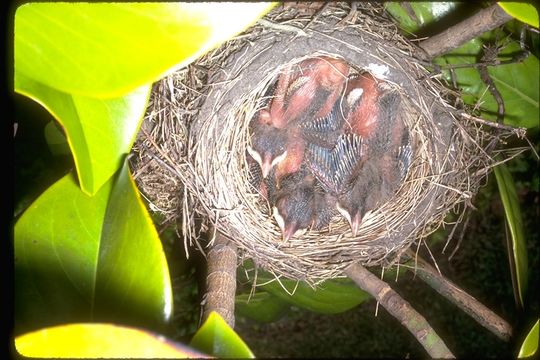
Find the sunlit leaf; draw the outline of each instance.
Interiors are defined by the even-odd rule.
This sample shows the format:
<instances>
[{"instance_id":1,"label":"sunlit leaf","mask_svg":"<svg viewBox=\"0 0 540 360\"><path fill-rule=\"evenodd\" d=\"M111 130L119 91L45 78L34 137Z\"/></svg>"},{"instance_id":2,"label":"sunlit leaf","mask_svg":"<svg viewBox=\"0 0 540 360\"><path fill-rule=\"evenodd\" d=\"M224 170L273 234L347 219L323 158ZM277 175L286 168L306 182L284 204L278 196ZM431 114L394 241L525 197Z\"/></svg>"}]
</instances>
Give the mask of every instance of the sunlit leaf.
<instances>
[{"instance_id":1,"label":"sunlit leaf","mask_svg":"<svg viewBox=\"0 0 540 360\"><path fill-rule=\"evenodd\" d=\"M79 323L47 328L24 334L15 338L15 347L19 354L28 357L53 358L192 358L208 358L208 356L184 345L167 340L163 336L140 329L109 324L87 323Z\"/></svg>"},{"instance_id":2,"label":"sunlit leaf","mask_svg":"<svg viewBox=\"0 0 540 360\"><path fill-rule=\"evenodd\" d=\"M125 165L116 178L109 181L92 198L81 191L73 175L69 174L50 187L28 208L15 225L15 321L18 332L66 322L105 320L158 328L168 321L172 310L172 297L168 268L159 238Z\"/></svg>"},{"instance_id":3,"label":"sunlit leaf","mask_svg":"<svg viewBox=\"0 0 540 360\"><path fill-rule=\"evenodd\" d=\"M21 75L63 93L89 97L120 97L138 87L154 82L173 69L184 66L206 52L244 29L269 10L275 5L270 3L62 3L28 3L19 7L15 14L15 80Z\"/></svg>"},{"instance_id":4,"label":"sunlit leaf","mask_svg":"<svg viewBox=\"0 0 540 360\"><path fill-rule=\"evenodd\" d=\"M130 151L143 117L151 87L143 86L120 98L110 99L98 99L72 95L60 92L21 75L17 79L15 86L18 92L28 96L41 104L58 120L65 130L74 158L83 191L93 194L116 172L121 165L123 157Z\"/></svg>"},{"instance_id":5,"label":"sunlit leaf","mask_svg":"<svg viewBox=\"0 0 540 360\"><path fill-rule=\"evenodd\" d=\"M494 172L496 177L500 196L504 207L506 222L510 231L510 236L508 249L513 283L517 302L522 306L524 297L527 290L528 278L528 264L526 240L524 236L521 212L520 206L513 179L504 163L494 168Z\"/></svg>"},{"instance_id":6,"label":"sunlit leaf","mask_svg":"<svg viewBox=\"0 0 540 360\"><path fill-rule=\"evenodd\" d=\"M243 341L227 324L217 312L211 312L208 318L194 336L190 344L194 348L220 358L254 358L253 353Z\"/></svg>"},{"instance_id":7,"label":"sunlit leaf","mask_svg":"<svg viewBox=\"0 0 540 360\"><path fill-rule=\"evenodd\" d=\"M252 295L246 294L236 295L235 308L239 314L260 322L269 323L280 319L290 308L290 304L287 302L265 291L260 291Z\"/></svg>"},{"instance_id":8,"label":"sunlit leaf","mask_svg":"<svg viewBox=\"0 0 540 360\"><path fill-rule=\"evenodd\" d=\"M398 23L402 29L408 32L413 33L427 25L442 18L455 9L458 4L455 2L385 2L385 9Z\"/></svg>"},{"instance_id":9,"label":"sunlit leaf","mask_svg":"<svg viewBox=\"0 0 540 360\"><path fill-rule=\"evenodd\" d=\"M523 2L498 2L498 5L507 13L513 17L525 23L538 28L539 26L539 17L537 9L534 5Z\"/></svg>"},{"instance_id":10,"label":"sunlit leaf","mask_svg":"<svg viewBox=\"0 0 540 360\"><path fill-rule=\"evenodd\" d=\"M518 358L524 358L531 357L538 352L539 334L540 336L539 327L539 321L538 319L527 335L521 346L518 356Z\"/></svg>"}]
</instances>

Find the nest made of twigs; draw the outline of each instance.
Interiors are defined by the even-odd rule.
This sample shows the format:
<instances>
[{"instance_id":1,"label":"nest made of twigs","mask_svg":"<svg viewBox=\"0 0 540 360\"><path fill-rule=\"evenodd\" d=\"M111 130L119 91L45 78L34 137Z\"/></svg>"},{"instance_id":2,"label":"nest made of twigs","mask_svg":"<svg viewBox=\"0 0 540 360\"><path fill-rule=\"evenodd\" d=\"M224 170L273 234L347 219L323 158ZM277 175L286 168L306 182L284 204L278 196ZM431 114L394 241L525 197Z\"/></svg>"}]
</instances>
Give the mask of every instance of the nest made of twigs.
<instances>
[{"instance_id":1,"label":"nest made of twigs","mask_svg":"<svg viewBox=\"0 0 540 360\"><path fill-rule=\"evenodd\" d=\"M278 276L313 282L341 276L346 267L357 261L367 266L392 264L414 242L424 238L440 226L449 211L459 209L473 197L494 161L484 148L509 134L495 131L470 117L459 116L459 111L447 102L449 91L436 80L413 55L414 46L395 32L395 27L377 15L376 7L366 5L353 25L339 24L348 13L348 4L336 4L326 8L316 21L304 16L293 17L286 24L303 27L303 34L281 27L258 25L187 67L159 82L154 89L146 120L136 147L140 161L135 162L135 174L142 191L149 199L153 210L163 213L169 219L180 218L186 245L199 244L197 237L201 229L218 231L230 238L237 247L242 258L252 258L260 266ZM413 150L413 159L406 176L394 197L364 217L358 236L353 236L346 221L339 217L333 218L328 229L312 231L283 242L269 205L250 185L246 149L250 141L248 126L253 116L263 105L263 96L285 66L320 54L342 58L358 71L369 71L395 88L401 95L400 113L409 132ZM275 10L266 17L273 21L281 20L287 14Z\"/></svg>"}]
</instances>

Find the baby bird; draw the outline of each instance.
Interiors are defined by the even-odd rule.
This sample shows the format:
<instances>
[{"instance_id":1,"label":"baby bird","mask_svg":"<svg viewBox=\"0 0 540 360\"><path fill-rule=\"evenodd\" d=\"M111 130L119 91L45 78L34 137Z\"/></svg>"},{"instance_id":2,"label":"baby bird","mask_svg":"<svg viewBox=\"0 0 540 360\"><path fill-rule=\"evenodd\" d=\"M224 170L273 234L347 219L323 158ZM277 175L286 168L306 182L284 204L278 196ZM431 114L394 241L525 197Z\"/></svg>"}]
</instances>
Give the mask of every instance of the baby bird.
<instances>
[{"instance_id":1,"label":"baby bird","mask_svg":"<svg viewBox=\"0 0 540 360\"><path fill-rule=\"evenodd\" d=\"M320 119L328 117L338 97L342 91L349 71L349 65L341 60L323 56L306 60L299 64L300 72L287 73L282 76L281 86L278 81L277 92L287 88L285 94L279 94L278 103L283 99L284 110L275 111L276 116L284 115L280 123L286 123L285 127L287 136L285 158L277 163L276 172L277 184L278 188L283 177L298 170L303 161L306 134L302 125L306 119L310 120L315 117ZM271 116L274 120L274 115L271 108ZM286 81L292 82L287 86ZM331 122L335 122L332 117Z\"/></svg>"},{"instance_id":2,"label":"baby bird","mask_svg":"<svg viewBox=\"0 0 540 360\"><path fill-rule=\"evenodd\" d=\"M355 170L355 175L345 187L344 191L338 196L337 205L337 210L346 218L350 225L353 236L357 236L359 227L365 214L369 211L373 209L384 200L382 194L384 192L381 172L376 161L367 160L363 165Z\"/></svg>"},{"instance_id":3,"label":"baby bird","mask_svg":"<svg viewBox=\"0 0 540 360\"><path fill-rule=\"evenodd\" d=\"M285 104L285 96L291 80L291 67L289 64L280 75L276 83L272 84L268 89L265 98L272 98L268 107L260 110L250 123L250 128L252 144L247 148L248 152L251 156L261 167L263 178L266 178L273 167L287 158L287 143L288 139L287 132L288 121L284 118Z\"/></svg>"},{"instance_id":4,"label":"baby bird","mask_svg":"<svg viewBox=\"0 0 540 360\"><path fill-rule=\"evenodd\" d=\"M298 65L301 70L293 72L289 64L279 76L275 90L269 109L261 109L251 124L252 145L248 147L248 152L261 166L263 178L266 178L273 167L279 165L276 175L278 187L282 177L298 170L303 160L305 142L299 126L301 117L310 119L314 116L321 118L328 116L343 88L350 68L344 61L324 56L305 60Z\"/></svg>"},{"instance_id":5,"label":"baby bird","mask_svg":"<svg viewBox=\"0 0 540 360\"><path fill-rule=\"evenodd\" d=\"M389 200L394 194L405 175L411 159L411 150L405 125L398 115L400 100L399 94L393 91L382 83L377 85L377 80L370 75L365 75L351 81L346 93L349 110L347 120L351 132L362 136L365 141L365 160L357 165L353 172L345 177L348 184L339 196L337 201L338 211L349 221L353 235L357 235L358 229L365 214Z\"/></svg>"},{"instance_id":6,"label":"baby bird","mask_svg":"<svg viewBox=\"0 0 540 360\"><path fill-rule=\"evenodd\" d=\"M252 137L252 145L247 147L247 151L251 156L259 165L262 171L263 178L267 177L271 169L277 164L283 161L287 156L287 135L285 129L277 128L272 124L270 114L268 110L262 109L250 125Z\"/></svg>"},{"instance_id":7,"label":"baby bird","mask_svg":"<svg viewBox=\"0 0 540 360\"><path fill-rule=\"evenodd\" d=\"M403 133L405 134L402 138L403 144L398 150L396 156L387 156L376 158L369 158L357 169L357 173L347 188L338 196L337 205L338 211L349 221L353 235L357 235L359 226L364 216L367 212L375 209L388 201L396 192L405 176L411 161L412 154L411 147L409 142L408 133Z\"/></svg>"},{"instance_id":8,"label":"baby bird","mask_svg":"<svg viewBox=\"0 0 540 360\"><path fill-rule=\"evenodd\" d=\"M301 170L287 176L283 179L281 188L277 190L273 198L273 215L282 233L283 240L287 241L300 231L307 229L313 224L315 208L316 202L315 187L315 179L304 166Z\"/></svg>"}]
</instances>

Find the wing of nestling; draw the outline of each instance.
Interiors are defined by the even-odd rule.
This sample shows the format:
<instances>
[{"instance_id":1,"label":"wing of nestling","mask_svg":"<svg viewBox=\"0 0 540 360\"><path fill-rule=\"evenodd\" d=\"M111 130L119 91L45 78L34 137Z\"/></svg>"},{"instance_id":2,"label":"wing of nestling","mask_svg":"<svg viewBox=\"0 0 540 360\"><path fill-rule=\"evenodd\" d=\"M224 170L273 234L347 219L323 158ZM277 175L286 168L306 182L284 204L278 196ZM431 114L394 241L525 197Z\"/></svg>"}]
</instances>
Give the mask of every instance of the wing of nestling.
<instances>
[{"instance_id":1,"label":"wing of nestling","mask_svg":"<svg viewBox=\"0 0 540 360\"><path fill-rule=\"evenodd\" d=\"M330 149L333 149L338 138L342 133L343 126L345 119L342 107L341 106L340 101L336 101L330 113L322 117L315 117L314 114L306 113L305 117L300 121L299 126L301 129L306 142ZM316 96L315 103L318 100ZM325 91L319 91L322 92L328 93Z\"/></svg>"},{"instance_id":2,"label":"wing of nestling","mask_svg":"<svg viewBox=\"0 0 540 360\"><path fill-rule=\"evenodd\" d=\"M335 182L333 163L333 150L318 146L312 143L307 145L307 152L306 159L310 169L325 191L333 193L337 193L337 185Z\"/></svg>"},{"instance_id":3,"label":"wing of nestling","mask_svg":"<svg viewBox=\"0 0 540 360\"><path fill-rule=\"evenodd\" d=\"M352 178L356 175L358 167L361 165L365 158L364 143L363 139L361 137L354 134L344 134L339 137L332 154L331 167L333 171L334 181L338 193L342 192L345 187L350 183Z\"/></svg>"},{"instance_id":4,"label":"wing of nestling","mask_svg":"<svg viewBox=\"0 0 540 360\"><path fill-rule=\"evenodd\" d=\"M412 160L412 146L410 142L410 138L408 133L406 130L403 134L402 144L399 148L398 153L398 165L400 173L400 181L403 181L407 173Z\"/></svg>"}]
</instances>

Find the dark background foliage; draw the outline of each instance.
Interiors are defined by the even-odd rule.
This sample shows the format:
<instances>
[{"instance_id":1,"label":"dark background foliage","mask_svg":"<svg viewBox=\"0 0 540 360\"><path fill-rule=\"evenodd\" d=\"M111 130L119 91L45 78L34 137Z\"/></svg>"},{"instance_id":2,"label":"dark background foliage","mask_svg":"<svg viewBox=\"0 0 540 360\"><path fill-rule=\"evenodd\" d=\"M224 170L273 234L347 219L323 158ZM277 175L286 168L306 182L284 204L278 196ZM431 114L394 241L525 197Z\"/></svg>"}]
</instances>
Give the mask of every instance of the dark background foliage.
<instances>
[{"instance_id":1,"label":"dark background foliage","mask_svg":"<svg viewBox=\"0 0 540 360\"><path fill-rule=\"evenodd\" d=\"M494 176L490 176L486 185L472 202L477 209L471 211L458 249L453 257L448 259L456 244L457 238L442 252L449 229L440 229L428 242L442 273L467 292L511 323L515 330L515 336L509 344L501 341L409 272L401 273L397 281L386 279L412 306L424 316L458 357L515 357L526 332L540 313L538 298L540 244L538 227L540 197L539 192L538 161L530 151L508 163L515 181L522 209L529 261L529 288L525 309L518 309L514 300L508 261L507 236L503 210ZM425 352L410 333L380 306L376 315L376 302L369 300L354 309L335 315L323 315L294 307L280 320L268 324L256 322L246 317L238 316L236 330L258 357L425 357ZM44 127L53 117L33 100L15 94L15 122L19 125L14 140L14 196L15 214L19 215L43 191L70 170L73 164L69 155L52 155L43 135ZM197 328L199 319L201 297L198 290L204 282L204 258L194 253L186 262L182 245L170 228L162 236L173 280L175 304L175 317L167 336L187 343ZM528 134L532 144L539 144L538 127ZM423 257L429 260L429 255L422 250Z\"/></svg>"}]
</instances>

